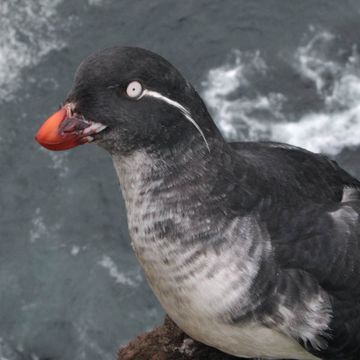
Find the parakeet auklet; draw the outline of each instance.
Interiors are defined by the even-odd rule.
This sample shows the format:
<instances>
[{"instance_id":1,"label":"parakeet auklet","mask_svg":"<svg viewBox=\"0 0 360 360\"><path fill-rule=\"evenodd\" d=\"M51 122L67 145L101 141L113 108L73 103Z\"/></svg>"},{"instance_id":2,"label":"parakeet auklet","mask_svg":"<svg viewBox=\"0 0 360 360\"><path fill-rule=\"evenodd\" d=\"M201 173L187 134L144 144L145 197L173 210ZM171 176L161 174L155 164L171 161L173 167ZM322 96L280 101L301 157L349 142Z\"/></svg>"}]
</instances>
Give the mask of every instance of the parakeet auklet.
<instances>
[{"instance_id":1,"label":"parakeet auklet","mask_svg":"<svg viewBox=\"0 0 360 360\"><path fill-rule=\"evenodd\" d=\"M271 142L257 142L227 143L219 132L199 95L174 67L162 57L144 49L127 47L115 47L95 53L83 61L77 71L74 85L62 108L46 121L35 137L38 142L50 150L65 150L84 143L94 142L107 150L112 156L126 204L129 228L133 247L150 285L163 307L178 326L194 339L236 356L287 359L360 360L360 182L324 156L289 145Z\"/></svg>"}]
</instances>

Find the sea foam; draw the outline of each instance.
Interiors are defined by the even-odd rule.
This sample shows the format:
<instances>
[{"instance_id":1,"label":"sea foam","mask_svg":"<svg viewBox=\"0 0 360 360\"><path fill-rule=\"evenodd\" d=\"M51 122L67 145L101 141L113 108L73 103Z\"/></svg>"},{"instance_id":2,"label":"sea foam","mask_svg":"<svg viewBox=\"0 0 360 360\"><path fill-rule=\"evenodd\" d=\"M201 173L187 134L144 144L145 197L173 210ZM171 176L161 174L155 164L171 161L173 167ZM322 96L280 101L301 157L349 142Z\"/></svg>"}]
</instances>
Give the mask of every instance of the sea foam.
<instances>
[{"instance_id":1,"label":"sea foam","mask_svg":"<svg viewBox=\"0 0 360 360\"><path fill-rule=\"evenodd\" d=\"M251 140L269 139L288 143L308 149L315 152L322 152L333 155L337 154L347 147L355 147L360 145L360 62L358 50L355 45L349 50L345 60L331 54L336 43L336 37L328 31L312 29L309 34L308 40L300 44L292 56L288 60L294 71L299 75L302 80L312 84L321 102L320 110L309 111L289 123L284 120L290 116L284 112L284 104L293 100L282 93L259 93L249 96L251 83L256 77L267 75L268 67L265 61L259 52L253 53L234 52L232 58L223 65L209 71L207 78L203 83L202 95L212 111L216 121L226 137L230 139Z\"/></svg>"},{"instance_id":2,"label":"sea foam","mask_svg":"<svg viewBox=\"0 0 360 360\"><path fill-rule=\"evenodd\" d=\"M126 285L132 287L137 287L142 280L140 273L136 272L137 273L132 272L126 273L121 272L114 261L111 257L107 255L103 255L102 259L98 262L98 265L108 270L109 272L110 277L114 279L117 284Z\"/></svg>"},{"instance_id":3,"label":"sea foam","mask_svg":"<svg viewBox=\"0 0 360 360\"><path fill-rule=\"evenodd\" d=\"M56 11L57 7L61 2L61 0L30 0L26 1L18 0L0 2L0 101L9 101L13 99L15 91L21 86L21 76L24 69L38 64L41 59L52 50L61 48L65 45L58 37L56 33L56 26L59 21Z\"/></svg>"}]
</instances>

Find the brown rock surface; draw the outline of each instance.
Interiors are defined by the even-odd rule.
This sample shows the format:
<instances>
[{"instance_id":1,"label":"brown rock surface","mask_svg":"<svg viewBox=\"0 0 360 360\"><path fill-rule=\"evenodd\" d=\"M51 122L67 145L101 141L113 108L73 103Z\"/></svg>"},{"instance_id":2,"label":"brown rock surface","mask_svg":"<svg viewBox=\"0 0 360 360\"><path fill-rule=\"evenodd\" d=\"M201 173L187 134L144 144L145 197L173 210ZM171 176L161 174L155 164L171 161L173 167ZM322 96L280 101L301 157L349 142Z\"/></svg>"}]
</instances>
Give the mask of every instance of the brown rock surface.
<instances>
[{"instance_id":1,"label":"brown rock surface","mask_svg":"<svg viewBox=\"0 0 360 360\"><path fill-rule=\"evenodd\" d=\"M150 332L142 334L133 340L124 348L120 349L119 353L118 360L204 360L239 360L240 358L231 356L195 341L190 338L181 330L167 317L166 317L163 325L156 328Z\"/></svg>"}]
</instances>

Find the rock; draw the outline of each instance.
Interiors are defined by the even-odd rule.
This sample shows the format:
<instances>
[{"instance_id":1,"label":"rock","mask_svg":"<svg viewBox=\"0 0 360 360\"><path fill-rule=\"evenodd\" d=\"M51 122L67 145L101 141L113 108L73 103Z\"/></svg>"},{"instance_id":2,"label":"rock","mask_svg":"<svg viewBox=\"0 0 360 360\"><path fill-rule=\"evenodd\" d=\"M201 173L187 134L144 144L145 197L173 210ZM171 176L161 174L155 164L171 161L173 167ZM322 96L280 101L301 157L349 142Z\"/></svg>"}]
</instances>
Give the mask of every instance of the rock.
<instances>
[{"instance_id":1,"label":"rock","mask_svg":"<svg viewBox=\"0 0 360 360\"><path fill-rule=\"evenodd\" d=\"M240 360L240 358L231 356L193 340L189 337L173 323L169 317L166 317L163 325L158 327L151 331L140 335L119 351L118 360L204 360Z\"/></svg>"}]
</instances>

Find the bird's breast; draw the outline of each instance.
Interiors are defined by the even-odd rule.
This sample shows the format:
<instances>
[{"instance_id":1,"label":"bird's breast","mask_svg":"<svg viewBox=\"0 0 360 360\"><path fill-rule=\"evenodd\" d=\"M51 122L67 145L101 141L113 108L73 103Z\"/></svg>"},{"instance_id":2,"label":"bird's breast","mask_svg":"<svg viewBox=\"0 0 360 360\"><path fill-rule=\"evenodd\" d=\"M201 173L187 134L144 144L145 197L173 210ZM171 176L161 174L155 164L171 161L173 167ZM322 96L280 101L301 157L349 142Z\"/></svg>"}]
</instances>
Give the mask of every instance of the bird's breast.
<instances>
[{"instance_id":1,"label":"bird's breast","mask_svg":"<svg viewBox=\"0 0 360 360\"><path fill-rule=\"evenodd\" d=\"M225 321L232 316L233 308L240 315L242 311L248 311L251 300L249 293L261 265L270 251L270 242L263 233L255 218L251 216L237 217L228 217L216 209L213 203L205 203L214 200L199 196L205 185L191 183L188 188L184 182L172 183L164 177L150 180L143 173L131 170L137 162L146 163L138 154L131 162L115 164L119 175L127 210L128 224L134 250L144 270L150 284L166 311L175 319L219 318Z\"/></svg>"},{"instance_id":2,"label":"bird's breast","mask_svg":"<svg viewBox=\"0 0 360 360\"><path fill-rule=\"evenodd\" d=\"M146 180L140 171L128 171L140 159L134 158L132 161L117 167L127 210L129 230L134 250L145 272L148 282L165 310L178 326L195 339L234 355L248 357L270 356L277 358L316 359L306 352L292 339L275 330L269 329L251 320L233 322L234 318L245 318L258 304L251 294L260 268L270 259L272 251L268 236L260 226L255 216L230 217L215 211L214 204L207 204L199 200L200 184L192 184L192 193L182 186L182 191L174 187L164 186L164 179Z\"/></svg>"},{"instance_id":3,"label":"bird's breast","mask_svg":"<svg viewBox=\"0 0 360 360\"><path fill-rule=\"evenodd\" d=\"M201 215L201 206L195 211L186 211L179 205L169 209L157 195L148 199L137 200L128 206L128 222L134 250L144 270L151 287L168 314L176 321L181 324L199 322L205 319L217 319L224 322L229 321L235 311L238 316L246 313L251 307L250 291L264 258L269 251L269 244L253 238L261 235L254 219L249 217L230 219L211 218Z\"/></svg>"}]
</instances>

